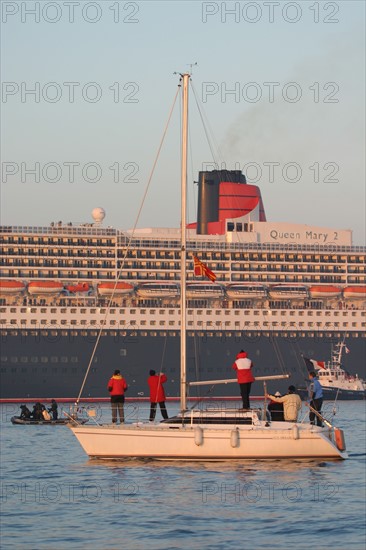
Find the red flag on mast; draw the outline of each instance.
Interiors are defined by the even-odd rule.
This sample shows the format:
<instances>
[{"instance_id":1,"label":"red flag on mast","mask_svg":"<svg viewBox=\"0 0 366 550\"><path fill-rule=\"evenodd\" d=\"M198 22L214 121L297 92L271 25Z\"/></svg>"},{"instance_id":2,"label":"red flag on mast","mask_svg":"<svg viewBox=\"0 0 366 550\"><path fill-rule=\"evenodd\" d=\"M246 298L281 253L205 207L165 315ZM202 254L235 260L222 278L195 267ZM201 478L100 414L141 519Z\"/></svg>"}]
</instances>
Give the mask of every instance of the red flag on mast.
<instances>
[{"instance_id":1,"label":"red flag on mast","mask_svg":"<svg viewBox=\"0 0 366 550\"><path fill-rule=\"evenodd\" d=\"M213 282L216 280L216 276L204 263L200 261L196 255L193 256L194 260L194 272L195 276L205 276Z\"/></svg>"}]
</instances>

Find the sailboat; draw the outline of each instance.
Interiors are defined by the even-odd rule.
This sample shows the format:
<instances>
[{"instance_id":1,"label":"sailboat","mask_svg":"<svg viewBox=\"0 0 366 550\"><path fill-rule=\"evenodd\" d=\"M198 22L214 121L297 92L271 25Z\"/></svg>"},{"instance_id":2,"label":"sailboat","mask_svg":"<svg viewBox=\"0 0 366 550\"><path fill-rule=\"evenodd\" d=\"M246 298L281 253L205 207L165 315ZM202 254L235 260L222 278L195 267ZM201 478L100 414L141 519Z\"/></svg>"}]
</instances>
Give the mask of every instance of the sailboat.
<instances>
[{"instance_id":1,"label":"sailboat","mask_svg":"<svg viewBox=\"0 0 366 550\"><path fill-rule=\"evenodd\" d=\"M114 459L143 458L167 460L195 460L266 459L311 459L316 458L343 459L347 458L343 432L324 419L324 427L317 426L302 422L271 422L265 412L258 409L241 410L236 408L196 410L187 410L187 390L189 385L237 382L234 380L224 380L186 383L186 203L188 123L188 100L190 73L179 74L183 98L182 106L181 197L181 272L180 313L181 319L180 336L181 342L180 365L180 411L178 415L158 423L140 422L106 425L99 424L89 425L70 424L70 428L89 457L99 459ZM281 376L260 377L264 382Z\"/></svg>"}]
</instances>

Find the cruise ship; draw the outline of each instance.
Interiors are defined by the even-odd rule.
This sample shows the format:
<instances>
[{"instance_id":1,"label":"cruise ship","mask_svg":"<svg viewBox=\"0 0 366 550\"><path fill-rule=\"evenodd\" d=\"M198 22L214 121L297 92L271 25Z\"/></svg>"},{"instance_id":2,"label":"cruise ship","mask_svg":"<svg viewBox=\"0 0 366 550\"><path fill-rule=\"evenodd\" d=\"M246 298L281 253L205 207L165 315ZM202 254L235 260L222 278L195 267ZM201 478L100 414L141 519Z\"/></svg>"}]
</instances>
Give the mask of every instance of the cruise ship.
<instances>
[{"instance_id":1,"label":"cruise ship","mask_svg":"<svg viewBox=\"0 0 366 550\"><path fill-rule=\"evenodd\" d=\"M148 395L147 379L150 368L167 373L166 394L171 400L179 395L179 311L180 229L154 228L122 230L104 226L104 208L94 208L92 222L82 224L55 222L46 227L1 226L0 326L1 330L1 400L74 399L78 394L88 366L90 370L81 398L94 400L108 398L107 382L114 369L119 368L128 382L128 397L145 399ZM259 188L248 183L240 171L214 170L199 173L197 222L187 225L187 376L190 381L235 378L231 366L238 352L244 348L253 361L255 376L289 373L291 384L302 386L307 377L302 357L326 358L333 343L346 339L349 350L345 366L348 372L365 376L366 340L366 247L352 245L352 230L325 228L287 222L268 222ZM226 384L191 390L191 398L240 397L237 384ZM194 255L215 275L215 281L194 275ZM287 391L288 380L269 387L270 391ZM263 388L255 382L251 394L263 395ZM99 344L93 352L99 334Z\"/></svg>"}]
</instances>

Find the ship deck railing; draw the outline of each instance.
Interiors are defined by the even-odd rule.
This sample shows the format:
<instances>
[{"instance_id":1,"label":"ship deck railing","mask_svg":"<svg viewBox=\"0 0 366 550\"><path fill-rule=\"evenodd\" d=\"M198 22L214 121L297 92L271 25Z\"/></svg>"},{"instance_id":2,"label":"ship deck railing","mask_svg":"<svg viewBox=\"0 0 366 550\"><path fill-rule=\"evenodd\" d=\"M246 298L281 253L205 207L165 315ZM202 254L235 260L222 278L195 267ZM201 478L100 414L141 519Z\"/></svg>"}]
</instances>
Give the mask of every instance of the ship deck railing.
<instances>
[{"instance_id":1,"label":"ship deck railing","mask_svg":"<svg viewBox=\"0 0 366 550\"><path fill-rule=\"evenodd\" d=\"M131 237L126 231L90 224L77 224L56 222L53 226L0 226L0 234L52 235L89 236L111 236L117 237L117 246L131 246L143 248L151 248L180 249L180 242L178 238L172 235L169 239L168 235L137 236ZM222 241L215 235L210 238L206 234L187 238L187 250L194 251L241 251L245 250L268 251L316 252L339 253L366 253L366 246L326 244L315 243L311 244L291 243L268 243L246 242L228 242L224 240L225 235L220 236Z\"/></svg>"}]
</instances>

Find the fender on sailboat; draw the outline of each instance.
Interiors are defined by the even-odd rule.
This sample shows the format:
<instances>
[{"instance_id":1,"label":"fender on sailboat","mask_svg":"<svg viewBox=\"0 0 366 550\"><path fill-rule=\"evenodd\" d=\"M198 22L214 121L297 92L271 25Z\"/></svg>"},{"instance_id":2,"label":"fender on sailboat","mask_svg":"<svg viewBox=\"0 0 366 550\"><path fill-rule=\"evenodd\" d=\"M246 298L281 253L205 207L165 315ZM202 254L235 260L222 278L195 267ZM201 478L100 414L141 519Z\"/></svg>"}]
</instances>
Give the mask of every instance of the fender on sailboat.
<instances>
[{"instance_id":1,"label":"fender on sailboat","mask_svg":"<svg viewBox=\"0 0 366 550\"><path fill-rule=\"evenodd\" d=\"M197 426L194 430L194 439L195 443L197 446L201 446L203 443L203 429L199 426Z\"/></svg>"},{"instance_id":2,"label":"fender on sailboat","mask_svg":"<svg viewBox=\"0 0 366 550\"><path fill-rule=\"evenodd\" d=\"M231 435L230 440L231 446L234 448L238 447L239 443L239 432L238 428L235 428L235 429L231 431Z\"/></svg>"},{"instance_id":3,"label":"fender on sailboat","mask_svg":"<svg viewBox=\"0 0 366 550\"><path fill-rule=\"evenodd\" d=\"M346 449L346 445L344 435L344 433L342 429L334 427L334 433L335 441L337 448L341 451L345 451Z\"/></svg>"}]
</instances>

